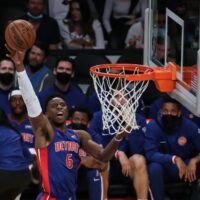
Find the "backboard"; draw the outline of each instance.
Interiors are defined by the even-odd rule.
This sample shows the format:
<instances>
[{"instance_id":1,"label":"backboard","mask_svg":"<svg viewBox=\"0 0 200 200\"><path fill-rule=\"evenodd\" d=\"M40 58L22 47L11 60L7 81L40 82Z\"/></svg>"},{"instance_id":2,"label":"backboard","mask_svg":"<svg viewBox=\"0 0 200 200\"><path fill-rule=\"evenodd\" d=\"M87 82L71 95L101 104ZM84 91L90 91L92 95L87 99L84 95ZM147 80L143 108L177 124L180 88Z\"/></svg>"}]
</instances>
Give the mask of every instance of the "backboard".
<instances>
[{"instance_id":1,"label":"backboard","mask_svg":"<svg viewBox=\"0 0 200 200\"><path fill-rule=\"evenodd\" d=\"M177 77L176 88L168 94L176 99L195 115L200 116L200 34L199 30L200 24L200 0L182 1L170 1L150 0L150 4L149 9L146 10L145 21L144 53L144 65L165 67L166 63L170 61L176 63L177 67Z\"/></svg>"}]
</instances>

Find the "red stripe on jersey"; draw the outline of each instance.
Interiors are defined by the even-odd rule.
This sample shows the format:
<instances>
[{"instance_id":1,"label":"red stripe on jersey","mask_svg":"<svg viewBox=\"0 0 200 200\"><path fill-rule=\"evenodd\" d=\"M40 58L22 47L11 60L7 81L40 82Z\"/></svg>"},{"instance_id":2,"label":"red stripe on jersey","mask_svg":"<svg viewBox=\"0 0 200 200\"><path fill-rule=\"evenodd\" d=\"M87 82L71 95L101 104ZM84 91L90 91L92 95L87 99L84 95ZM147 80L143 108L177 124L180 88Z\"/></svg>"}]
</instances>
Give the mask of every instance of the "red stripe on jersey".
<instances>
[{"instance_id":1,"label":"red stripe on jersey","mask_svg":"<svg viewBox=\"0 0 200 200\"><path fill-rule=\"evenodd\" d=\"M44 194L40 199L41 200L56 200L56 198L52 197L50 197L50 195L45 193Z\"/></svg>"},{"instance_id":2,"label":"red stripe on jersey","mask_svg":"<svg viewBox=\"0 0 200 200\"><path fill-rule=\"evenodd\" d=\"M80 161L77 167L78 170L81 166L82 166L81 161Z\"/></svg>"},{"instance_id":3,"label":"red stripe on jersey","mask_svg":"<svg viewBox=\"0 0 200 200\"><path fill-rule=\"evenodd\" d=\"M37 161L40 173L42 177L43 186L44 192L48 193L49 195L50 193L50 184L48 172L48 152L47 148L42 148L40 149L36 149L37 157ZM47 199L52 200L56 198L47 198L48 196L47 194L46 197ZM43 200L43 198L41 199ZM46 200L45 198L44 200Z\"/></svg>"}]
</instances>

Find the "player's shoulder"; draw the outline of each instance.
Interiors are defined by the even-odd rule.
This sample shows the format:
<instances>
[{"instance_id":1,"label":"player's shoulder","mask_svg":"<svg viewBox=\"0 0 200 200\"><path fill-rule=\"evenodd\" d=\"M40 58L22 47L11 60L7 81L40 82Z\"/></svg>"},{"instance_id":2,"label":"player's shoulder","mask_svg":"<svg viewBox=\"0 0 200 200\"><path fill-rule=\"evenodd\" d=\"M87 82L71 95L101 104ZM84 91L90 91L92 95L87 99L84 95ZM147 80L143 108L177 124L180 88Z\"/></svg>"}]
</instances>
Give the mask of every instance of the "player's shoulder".
<instances>
[{"instance_id":1,"label":"player's shoulder","mask_svg":"<svg viewBox=\"0 0 200 200\"><path fill-rule=\"evenodd\" d=\"M182 117L182 125L189 128L189 129L193 128L197 129L198 127L195 122L192 121L192 120L185 117Z\"/></svg>"},{"instance_id":2,"label":"player's shoulder","mask_svg":"<svg viewBox=\"0 0 200 200\"><path fill-rule=\"evenodd\" d=\"M146 128L148 130L152 130L150 131L154 130L154 131L158 129L160 130L161 128L159 124L161 122L157 122L159 121L155 119L151 119L150 122L147 123Z\"/></svg>"},{"instance_id":3,"label":"player's shoulder","mask_svg":"<svg viewBox=\"0 0 200 200\"><path fill-rule=\"evenodd\" d=\"M137 122L143 121L141 122L146 122L146 117L140 113L137 112L136 114L136 118Z\"/></svg>"},{"instance_id":4,"label":"player's shoulder","mask_svg":"<svg viewBox=\"0 0 200 200\"><path fill-rule=\"evenodd\" d=\"M101 110L97 111L93 114L93 117L98 118L102 118L103 113L102 112Z\"/></svg>"}]
</instances>

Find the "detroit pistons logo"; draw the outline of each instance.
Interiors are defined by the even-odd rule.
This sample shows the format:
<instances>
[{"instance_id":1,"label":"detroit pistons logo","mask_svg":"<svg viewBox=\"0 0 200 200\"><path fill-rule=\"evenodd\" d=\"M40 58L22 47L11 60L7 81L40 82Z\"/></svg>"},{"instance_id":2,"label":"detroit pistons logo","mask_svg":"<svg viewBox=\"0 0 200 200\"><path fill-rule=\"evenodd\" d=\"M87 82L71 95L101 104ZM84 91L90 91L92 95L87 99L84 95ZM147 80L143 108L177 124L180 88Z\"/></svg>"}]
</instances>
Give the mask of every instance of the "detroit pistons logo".
<instances>
[{"instance_id":1,"label":"detroit pistons logo","mask_svg":"<svg viewBox=\"0 0 200 200\"><path fill-rule=\"evenodd\" d=\"M187 142L187 139L183 136L182 136L178 138L178 143L180 146L184 146Z\"/></svg>"}]
</instances>

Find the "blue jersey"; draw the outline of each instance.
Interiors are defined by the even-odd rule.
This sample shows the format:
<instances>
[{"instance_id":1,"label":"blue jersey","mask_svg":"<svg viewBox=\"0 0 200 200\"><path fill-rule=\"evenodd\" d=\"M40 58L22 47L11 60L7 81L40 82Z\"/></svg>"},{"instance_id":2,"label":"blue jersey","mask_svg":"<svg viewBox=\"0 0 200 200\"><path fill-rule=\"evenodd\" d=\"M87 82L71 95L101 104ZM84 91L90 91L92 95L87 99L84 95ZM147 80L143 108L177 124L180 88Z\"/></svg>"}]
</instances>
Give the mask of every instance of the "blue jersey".
<instances>
[{"instance_id":1,"label":"blue jersey","mask_svg":"<svg viewBox=\"0 0 200 200\"><path fill-rule=\"evenodd\" d=\"M21 133L22 139L25 144L27 147L28 148L34 148L35 146L35 137L32 130L32 127L28 118L26 118L23 122L19 123L18 123L10 118L10 120L13 126Z\"/></svg>"},{"instance_id":2,"label":"blue jersey","mask_svg":"<svg viewBox=\"0 0 200 200\"><path fill-rule=\"evenodd\" d=\"M39 99L42 106L44 106L45 99L50 95L54 93L59 93L63 95L64 97L64 99L69 109L75 106L86 106L87 102L87 98L85 94L84 95L81 89L74 85L70 84L70 85L67 91L64 92L60 90L59 89L55 84L53 85L48 87L44 90L38 94Z\"/></svg>"},{"instance_id":3,"label":"blue jersey","mask_svg":"<svg viewBox=\"0 0 200 200\"><path fill-rule=\"evenodd\" d=\"M43 148L36 148L39 169L42 177L43 185L44 192L41 194L39 199L46 199L62 200L66 199L67 200L72 200L76 199L75 195L77 184L77 169L80 162L79 152L80 146L80 142L79 138L75 132L68 128L66 133L65 133L55 129L54 139L47 147Z\"/></svg>"},{"instance_id":4,"label":"blue jersey","mask_svg":"<svg viewBox=\"0 0 200 200\"><path fill-rule=\"evenodd\" d=\"M147 159L152 162L167 163L172 163L172 155L176 155L180 157L184 160L189 159L197 155L200 151L200 135L198 131L198 128L195 123L194 123L190 120L186 118L182 117L180 124L175 129L169 133L166 133L165 129L163 129L162 121L159 117L157 121L153 120L147 125L146 129L145 140L145 148Z\"/></svg>"},{"instance_id":5,"label":"blue jersey","mask_svg":"<svg viewBox=\"0 0 200 200\"><path fill-rule=\"evenodd\" d=\"M28 163L29 161L26 156L26 152L28 155L28 153L23 145L23 143L21 139L20 133L19 133L13 129L4 126L0 126L0 169L5 170L14 170L12 171L27 169L28 167Z\"/></svg>"},{"instance_id":6,"label":"blue jersey","mask_svg":"<svg viewBox=\"0 0 200 200\"><path fill-rule=\"evenodd\" d=\"M144 156L144 148L145 138L144 134L146 127L146 119L141 115L137 113L136 116L136 120L137 124L139 127L139 129L136 129L131 132L128 136L128 138L124 139L120 144L119 148L118 149L127 153L129 157L135 154L143 154Z\"/></svg>"}]
</instances>

